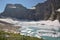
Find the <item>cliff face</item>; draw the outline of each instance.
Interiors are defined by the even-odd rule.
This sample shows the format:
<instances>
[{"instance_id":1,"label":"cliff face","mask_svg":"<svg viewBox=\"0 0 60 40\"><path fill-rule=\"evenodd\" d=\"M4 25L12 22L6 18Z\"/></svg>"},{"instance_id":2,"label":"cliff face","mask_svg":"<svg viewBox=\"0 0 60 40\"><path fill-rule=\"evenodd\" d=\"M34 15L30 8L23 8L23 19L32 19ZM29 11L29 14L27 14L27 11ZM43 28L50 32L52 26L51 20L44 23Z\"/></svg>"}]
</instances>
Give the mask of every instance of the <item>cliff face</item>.
<instances>
[{"instance_id":1,"label":"cliff face","mask_svg":"<svg viewBox=\"0 0 60 40\"><path fill-rule=\"evenodd\" d=\"M7 4L5 10L2 14L4 16L8 17L19 18L24 17L22 16L26 13L27 9L28 8L26 8L20 4Z\"/></svg>"},{"instance_id":2,"label":"cliff face","mask_svg":"<svg viewBox=\"0 0 60 40\"><path fill-rule=\"evenodd\" d=\"M40 5L40 3L35 6L36 8L36 14L39 14L36 16L40 15L38 16L43 19L48 20L48 19L53 20L57 19L60 20L60 15L56 10L60 8L60 0L48 0L44 3L41 3Z\"/></svg>"},{"instance_id":3,"label":"cliff face","mask_svg":"<svg viewBox=\"0 0 60 40\"><path fill-rule=\"evenodd\" d=\"M31 20L33 20L32 15L34 14L35 10L34 9L30 10L32 9L27 9L27 8L20 4L7 4L4 12L0 14L2 15L0 16L9 17L20 19Z\"/></svg>"},{"instance_id":4,"label":"cliff face","mask_svg":"<svg viewBox=\"0 0 60 40\"><path fill-rule=\"evenodd\" d=\"M39 3L35 6L33 6L37 9L28 9L20 4L7 4L4 12L0 14L3 16L6 17L11 17L21 19L36 20L49 20L47 19L52 20L58 19L59 21L60 19L60 13L56 11L56 10L60 8L60 0L48 0L43 3Z\"/></svg>"}]
</instances>

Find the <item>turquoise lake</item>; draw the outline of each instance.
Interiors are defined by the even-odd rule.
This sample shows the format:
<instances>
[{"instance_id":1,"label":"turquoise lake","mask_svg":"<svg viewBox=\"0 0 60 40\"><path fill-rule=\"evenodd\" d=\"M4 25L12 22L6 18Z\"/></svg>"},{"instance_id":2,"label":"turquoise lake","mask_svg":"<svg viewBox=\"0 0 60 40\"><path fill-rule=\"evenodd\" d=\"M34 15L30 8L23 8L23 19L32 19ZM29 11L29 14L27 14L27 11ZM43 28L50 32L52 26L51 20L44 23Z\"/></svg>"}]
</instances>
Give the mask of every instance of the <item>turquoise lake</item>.
<instances>
[{"instance_id":1,"label":"turquoise lake","mask_svg":"<svg viewBox=\"0 0 60 40\"><path fill-rule=\"evenodd\" d=\"M39 36L45 40L60 40L60 30L51 30L51 29L38 28L38 27L25 27L21 29L21 33L22 35L26 35L26 36L33 36L33 37L38 37L39 38ZM44 34L40 36L38 33L39 33L39 30L41 34ZM48 36L49 34L53 34L54 35ZM47 36L45 35L47 33ZM59 37L56 37L58 35ZM49 31L51 31L49 32ZM36 35L38 35L36 36ZM44 30L45 30L45 31ZM55 34L54 34L55 33ZM56 36L55 35L56 35ZM55 37L54 36L55 36Z\"/></svg>"}]
</instances>

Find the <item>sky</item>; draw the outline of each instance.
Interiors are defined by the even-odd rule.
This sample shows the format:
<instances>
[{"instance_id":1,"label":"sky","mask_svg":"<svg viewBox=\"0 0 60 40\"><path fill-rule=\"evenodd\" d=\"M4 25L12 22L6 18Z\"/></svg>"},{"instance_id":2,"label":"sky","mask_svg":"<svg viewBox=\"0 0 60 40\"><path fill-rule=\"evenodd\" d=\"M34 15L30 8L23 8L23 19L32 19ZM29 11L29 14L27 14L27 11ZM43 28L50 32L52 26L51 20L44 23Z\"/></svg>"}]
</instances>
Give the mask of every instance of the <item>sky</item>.
<instances>
[{"instance_id":1,"label":"sky","mask_svg":"<svg viewBox=\"0 0 60 40\"><path fill-rule=\"evenodd\" d=\"M34 6L38 3L42 3L47 0L0 0L0 13L3 12L6 6L6 4L21 4L27 8L30 8Z\"/></svg>"}]
</instances>

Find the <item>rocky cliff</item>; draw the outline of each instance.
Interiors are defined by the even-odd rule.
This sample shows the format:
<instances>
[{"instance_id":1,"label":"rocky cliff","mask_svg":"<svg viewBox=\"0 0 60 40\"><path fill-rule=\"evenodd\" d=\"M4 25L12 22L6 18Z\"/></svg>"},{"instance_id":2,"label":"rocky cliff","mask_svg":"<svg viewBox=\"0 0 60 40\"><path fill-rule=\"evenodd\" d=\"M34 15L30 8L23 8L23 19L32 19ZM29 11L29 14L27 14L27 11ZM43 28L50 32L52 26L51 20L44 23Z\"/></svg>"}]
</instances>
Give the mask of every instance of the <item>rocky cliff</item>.
<instances>
[{"instance_id":1,"label":"rocky cliff","mask_svg":"<svg viewBox=\"0 0 60 40\"><path fill-rule=\"evenodd\" d=\"M27 10L27 8L26 8L20 4L7 4L5 10L2 14L3 16L8 17L19 18L23 17L24 13L25 14Z\"/></svg>"},{"instance_id":2,"label":"rocky cliff","mask_svg":"<svg viewBox=\"0 0 60 40\"><path fill-rule=\"evenodd\" d=\"M33 20L32 16L35 12L35 10L33 9L28 9L22 5L20 4L7 4L5 9L3 13L2 12L0 16L3 17L1 16L6 17L10 17L19 19L32 20Z\"/></svg>"},{"instance_id":3,"label":"rocky cliff","mask_svg":"<svg viewBox=\"0 0 60 40\"><path fill-rule=\"evenodd\" d=\"M35 7L36 7L36 13L35 14L39 17L39 20L41 18L47 20L48 20L48 19L53 21L53 20L57 19L60 20L60 16L59 12L55 11L60 8L60 0L47 0L46 2L37 4ZM39 15L40 16L38 16L38 15Z\"/></svg>"}]
</instances>

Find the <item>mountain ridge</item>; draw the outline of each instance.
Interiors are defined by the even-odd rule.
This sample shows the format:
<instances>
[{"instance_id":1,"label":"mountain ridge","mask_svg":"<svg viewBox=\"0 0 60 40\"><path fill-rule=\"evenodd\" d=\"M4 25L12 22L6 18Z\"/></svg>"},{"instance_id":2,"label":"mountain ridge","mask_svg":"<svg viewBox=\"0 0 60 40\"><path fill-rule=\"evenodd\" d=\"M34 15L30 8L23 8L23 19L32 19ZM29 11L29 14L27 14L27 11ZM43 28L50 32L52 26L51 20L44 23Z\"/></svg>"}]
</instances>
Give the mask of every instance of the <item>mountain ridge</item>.
<instances>
[{"instance_id":1,"label":"mountain ridge","mask_svg":"<svg viewBox=\"0 0 60 40\"><path fill-rule=\"evenodd\" d=\"M60 21L60 13L59 15L60 12L55 11L58 10L60 7L60 1L58 0L48 0L43 3L38 3L35 7L34 5L35 9L28 9L22 5L20 4L7 4L7 5L4 12L3 11L0 15L6 17L10 17L19 19L28 20L52 20L53 21L57 19Z\"/></svg>"}]
</instances>

